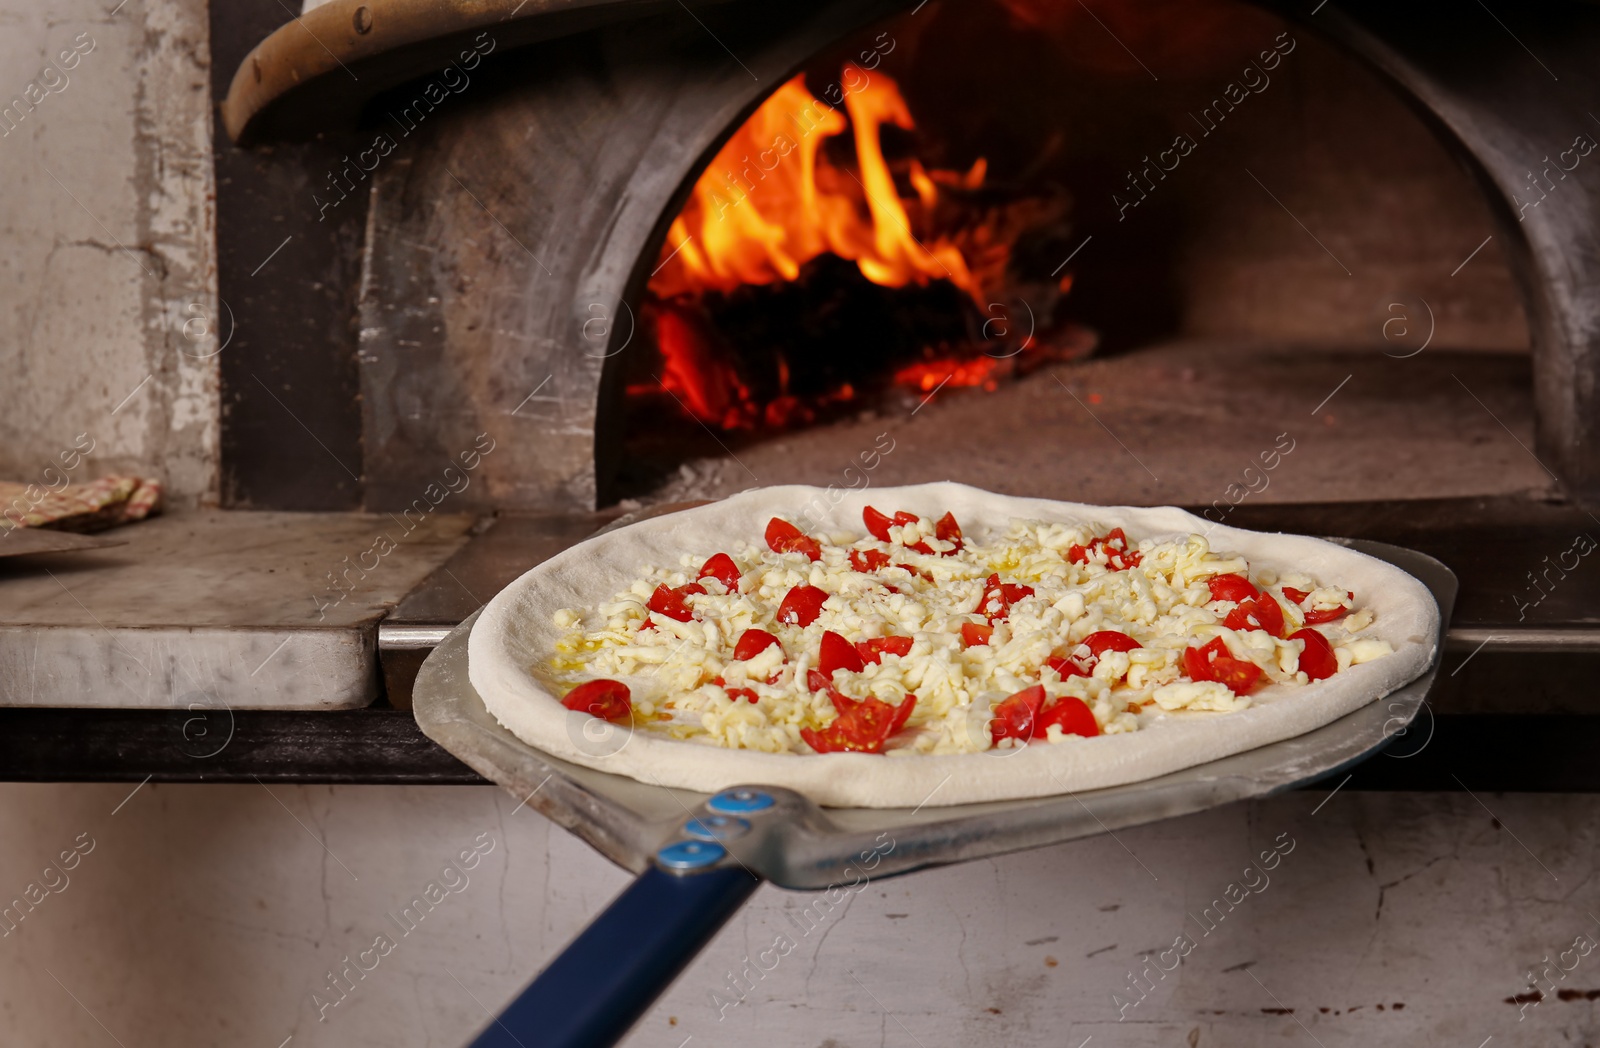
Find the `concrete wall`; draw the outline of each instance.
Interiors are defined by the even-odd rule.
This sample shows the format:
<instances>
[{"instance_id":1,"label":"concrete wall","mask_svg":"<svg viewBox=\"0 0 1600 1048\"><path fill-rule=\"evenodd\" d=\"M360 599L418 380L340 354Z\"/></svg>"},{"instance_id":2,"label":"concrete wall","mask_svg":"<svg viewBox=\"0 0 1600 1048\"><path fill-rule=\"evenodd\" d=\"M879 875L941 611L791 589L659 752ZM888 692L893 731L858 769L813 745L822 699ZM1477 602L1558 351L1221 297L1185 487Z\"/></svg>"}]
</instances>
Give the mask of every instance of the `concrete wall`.
<instances>
[{"instance_id":1,"label":"concrete wall","mask_svg":"<svg viewBox=\"0 0 1600 1048\"><path fill-rule=\"evenodd\" d=\"M0 186L0 376L0 478L34 482L81 433L94 439L95 452L71 479L80 482L108 472L131 472L163 479L176 500L192 503L213 497L217 482L218 396L215 355L219 347L216 293L206 14L204 0L69 0L46 5L17 2L0 4Z\"/></svg>"},{"instance_id":2,"label":"concrete wall","mask_svg":"<svg viewBox=\"0 0 1600 1048\"><path fill-rule=\"evenodd\" d=\"M1089 840L870 884L828 912L817 894L763 888L626 1040L631 1048L746 1048L753 1044L839 1048L1005 1045L1021 1048L1105 1048L1407 1044L1444 1046L1586 1044L1599 1037L1600 954L1571 950L1577 936L1600 942L1595 874L1600 801L1588 796L1364 794L1298 793ZM626 875L540 816L490 788L175 787L114 785L0 787L0 904L21 896L62 849L91 847L32 912L0 939L0 1041L33 1046L160 1045L164 1048L451 1048L462 1043L626 884ZM474 841L482 852L476 867L446 877L455 890L406 935L390 921ZM380 932L394 943L340 999L326 990L327 973L371 947ZM792 943L746 991L727 991L727 973L771 950L782 934ZM1142 993L1127 989L1146 957L1173 970ZM1510 1002L1548 967L1544 1001ZM720 1017L710 993L739 1002ZM1276 847L1265 873L1245 869ZM1237 906L1218 920L1231 884ZM1185 934L1187 957L1167 952Z\"/></svg>"}]
</instances>

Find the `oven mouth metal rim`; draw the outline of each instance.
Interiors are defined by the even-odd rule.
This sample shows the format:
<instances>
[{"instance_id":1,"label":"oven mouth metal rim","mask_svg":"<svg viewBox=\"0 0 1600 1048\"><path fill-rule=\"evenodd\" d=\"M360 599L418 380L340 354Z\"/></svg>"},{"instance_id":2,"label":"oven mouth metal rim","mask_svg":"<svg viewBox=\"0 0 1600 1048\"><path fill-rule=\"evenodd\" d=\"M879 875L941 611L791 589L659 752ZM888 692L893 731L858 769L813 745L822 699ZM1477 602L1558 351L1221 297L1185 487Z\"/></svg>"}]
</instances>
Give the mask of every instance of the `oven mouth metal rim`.
<instances>
[{"instance_id":1,"label":"oven mouth metal rim","mask_svg":"<svg viewBox=\"0 0 1600 1048\"><path fill-rule=\"evenodd\" d=\"M313 135L356 115L365 103L382 92L448 65L459 42L476 32L504 29L496 43L512 48L566 36L610 22L640 18L675 6L665 0L548 0L534 7L525 0L480 0L466 8L426 0L332 0L295 15L250 50L233 74L226 97L219 105L225 131L234 145L247 146ZM726 0L691 0L694 6L713 6ZM360 79L348 66L361 65L366 76Z\"/></svg>"}]
</instances>

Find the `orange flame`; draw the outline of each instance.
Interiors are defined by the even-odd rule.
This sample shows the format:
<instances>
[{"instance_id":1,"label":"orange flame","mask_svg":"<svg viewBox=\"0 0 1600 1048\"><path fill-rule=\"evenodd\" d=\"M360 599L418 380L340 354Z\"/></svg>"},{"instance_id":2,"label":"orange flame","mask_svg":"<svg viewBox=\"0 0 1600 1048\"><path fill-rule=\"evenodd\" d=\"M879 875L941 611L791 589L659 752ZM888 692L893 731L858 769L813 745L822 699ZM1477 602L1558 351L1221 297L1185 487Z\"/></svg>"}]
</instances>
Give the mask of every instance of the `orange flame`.
<instances>
[{"instance_id":1,"label":"orange flame","mask_svg":"<svg viewBox=\"0 0 1600 1048\"><path fill-rule=\"evenodd\" d=\"M915 125L906 103L893 79L849 65L843 70L844 104L853 134L859 174L832 165L821 152L825 140L846 131L845 117L805 89L803 75L794 77L771 95L727 142L698 181L689 202L670 227L660 267L648 286L659 297L796 280L804 263L826 252L856 263L864 278L888 288L946 279L979 301L982 294L959 248L944 236L926 243L913 233L913 219L899 193L882 150L880 130L885 123L910 131ZM918 214L929 214L938 202L938 180L975 188L983 183L984 160L965 175L929 174L913 162L910 174Z\"/></svg>"},{"instance_id":2,"label":"orange flame","mask_svg":"<svg viewBox=\"0 0 1600 1048\"><path fill-rule=\"evenodd\" d=\"M846 64L838 84L823 94L838 98L838 108L814 97L797 75L765 100L717 153L667 232L642 316L654 329L662 364L656 385L629 385L629 396L649 396L664 390L694 419L723 429L782 428L816 420L818 409L854 401L857 390L846 381L826 393L795 396L789 388L789 362L777 354L777 391L757 396L697 300L705 294L798 280L805 264L828 252L854 264L867 281L890 288L946 281L965 293L985 316L993 316L995 287L1004 287L1011 244L1029 217L1048 208L987 211L976 224L967 195L983 187L988 169L981 157L965 172L927 169L915 159L892 171L881 144L884 124L910 131L916 126L898 86L889 76ZM1035 359L1060 358L1061 350L1038 351L1031 334L1015 354L1000 358L978 354L975 348L925 347L923 360L896 364L891 381L930 397L943 388L979 386L991 390L1005 377L1027 371ZM856 161L853 168L830 162L824 145L851 130ZM936 215L948 225L952 214L968 220L950 234L937 232ZM1069 345L1067 355L1087 351L1080 337ZM1070 288L1072 273L1060 277L1060 293ZM902 197L897 171L909 187Z\"/></svg>"}]
</instances>

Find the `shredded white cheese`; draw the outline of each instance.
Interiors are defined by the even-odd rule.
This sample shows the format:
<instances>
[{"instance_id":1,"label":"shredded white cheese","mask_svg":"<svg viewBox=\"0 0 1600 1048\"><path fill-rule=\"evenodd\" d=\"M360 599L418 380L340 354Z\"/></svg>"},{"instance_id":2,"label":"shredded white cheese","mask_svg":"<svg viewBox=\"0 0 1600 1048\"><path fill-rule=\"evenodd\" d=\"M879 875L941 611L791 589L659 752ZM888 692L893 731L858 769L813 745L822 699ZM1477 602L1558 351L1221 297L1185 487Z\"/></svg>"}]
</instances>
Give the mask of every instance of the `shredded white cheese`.
<instances>
[{"instance_id":1,"label":"shredded white cheese","mask_svg":"<svg viewBox=\"0 0 1600 1048\"><path fill-rule=\"evenodd\" d=\"M1242 555L1213 551L1202 535L1129 543L1140 563L1123 571L1092 540L1108 532L1101 525L1018 519L987 543L966 535L962 546L939 540L932 519L891 527L889 543L844 534L819 536L820 561L798 552L774 553L763 544L685 554L675 567L648 566L628 590L593 608L558 610L553 621L567 632L550 665L571 684L594 678L626 678L631 684L637 726L689 741L768 752L811 753L800 731L824 728L837 716L831 698L808 684L825 630L852 642L892 636L912 639L908 655L885 654L860 672L836 670L831 684L846 696L898 703L910 693L918 698L906 728L886 752L890 756L976 752L990 748L994 704L1032 685L1043 684L1049 703L1065 695L1084 701L1104 735L1138 730L1141 722L1170 713L1224 713L1247 708L1252 700L1215 681L1193 681L1184 673L1183 652L1220 637L1230 657L1259 668L1261 686L1308 684L1298 665L1303 642L1284 638L1303 627L1306 613L1354 606L1346 590L1297 574L1252 574ZM1214 600L1206 580L1228 573L1247 575L1284 611L1284 637L1222 625L1235 603ZM1318 627L1334 648L1339 670L1390 653L1387 642L1354 636L1373 622L1368 608ZM1034 590L1011 605L987 642L964 647L961 626L987 622L977 608L990 575ZM1045 660L1086 654L1078 645L1092 633L1124 632L1141 646L1131 651L1105 651L1088 676L1061 677ZM828 595L815 621L804 626L776 622L779 605L794 586L816 586ZM707 592L683 597L694 617L684 623L646 608L656 587L693 583ZM713 577L695 578L706 559L719 551L732 555L742 577L732 593ZM734 648L746 629L770 631L781 642L744 661L734 659ZM851 551L887 554L892 565L867 573L852 568ZM1053 727L1035 741L1053 743L1080 739ZM1069 559L1073 547L1090 547L1085 564ZM1284 585L1307 595L1298 602L1283 594ZM921 541L933 554L907 548Z\"/></svg>"}]
</instances>

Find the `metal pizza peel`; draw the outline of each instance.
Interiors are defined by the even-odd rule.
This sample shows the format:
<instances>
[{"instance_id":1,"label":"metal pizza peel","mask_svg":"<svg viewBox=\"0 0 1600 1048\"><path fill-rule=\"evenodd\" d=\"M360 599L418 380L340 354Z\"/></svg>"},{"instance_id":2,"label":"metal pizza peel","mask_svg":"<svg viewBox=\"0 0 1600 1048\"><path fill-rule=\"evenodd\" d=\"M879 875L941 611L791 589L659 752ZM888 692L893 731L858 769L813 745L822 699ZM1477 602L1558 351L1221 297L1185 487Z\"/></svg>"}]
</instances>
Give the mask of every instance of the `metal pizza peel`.
<instances>
[{"instance_id":1,"label":"metal pizza peel","mask_svg":"<svg viewBox=\"0 0 1600 1048\"><path fill-rule=\"evenodd\" d=\"M791 790L755 783L708 794L651 784L561 761L517 739L489 713L468 678L468 640L477 612L450 633L426 660L415 682L414 713L423 732L473 769L584 840L638 878L472 1042L474 1048L602 1046L615 1043L764 880L787 889L818 890L1097 835L1293 789L1343 772L1380 751L1417 717L1437 676L1458 581L1445 564L1409 549L1363 540L1329 540L1395 565L1425 584L1441 610L1434 659L1421 675L1383 698L1305 734L1171 774L1118 787L1031 799L940 807L936 790L916 809L823 809ZM629 733L618 730L589 741L594 747L625 746Z\"/></svg>"}]
</instances>

